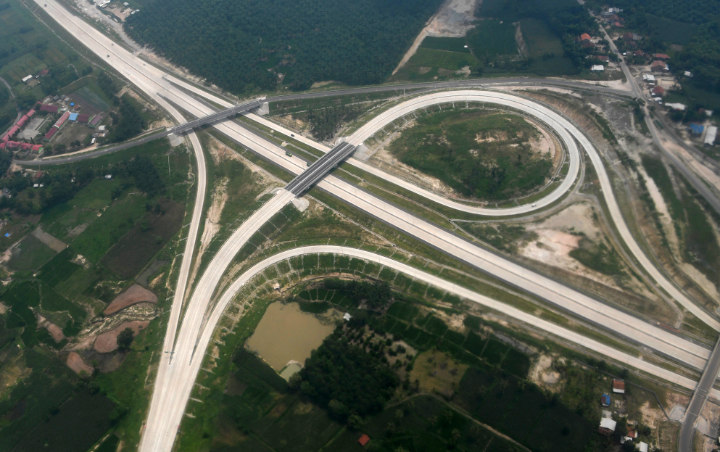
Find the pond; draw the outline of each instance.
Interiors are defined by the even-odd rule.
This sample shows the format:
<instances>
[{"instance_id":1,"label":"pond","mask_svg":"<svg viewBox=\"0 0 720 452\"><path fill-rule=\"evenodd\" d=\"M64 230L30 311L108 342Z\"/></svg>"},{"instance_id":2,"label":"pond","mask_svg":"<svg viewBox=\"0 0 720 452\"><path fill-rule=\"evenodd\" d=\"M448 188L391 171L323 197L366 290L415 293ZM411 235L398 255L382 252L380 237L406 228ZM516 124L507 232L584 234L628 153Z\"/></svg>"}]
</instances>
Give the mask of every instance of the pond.
<instances>
[{"instance_id":1,"label":"pond","mask_svg":"<svg viewBox=\"0 0 720 452\"><path fill-rule=\"evenodd\" d=\"M286 303L276 302L269 305L265 313L251 337L247 341L246 348L256 353L275 370L279 372L291 361L296 361L302 364L310 355L312 351L320 346L325 338L332 333L335 327L334 322L319 319L315 315L302 312L297 303Z\"/></svg>"}]
</instances>

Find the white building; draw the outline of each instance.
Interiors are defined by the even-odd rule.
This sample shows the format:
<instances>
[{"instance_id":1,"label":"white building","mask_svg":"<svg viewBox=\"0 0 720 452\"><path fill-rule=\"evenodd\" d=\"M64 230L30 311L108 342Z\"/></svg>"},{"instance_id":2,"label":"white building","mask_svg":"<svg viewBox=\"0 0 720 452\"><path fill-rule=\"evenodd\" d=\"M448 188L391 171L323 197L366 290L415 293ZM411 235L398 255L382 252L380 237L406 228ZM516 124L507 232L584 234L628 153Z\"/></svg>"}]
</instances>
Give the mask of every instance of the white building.
<instances>
[{"instance_id":1,"label":"white building","mask_svg":"<svg viewBox=\"0 0 720 452\"><path fill-rule=\"evenodd\" d=\"M655 76L653 74L649 74L643 73L642 76L642 80L647 83L653 83L653 85L656 81L656 79Z\"/></svg>"},{"instance_id":2,"label":"white building","mask_svg":"<svg viewBox=\"0 0 720 452\"><path fill-rule=\"evenodd\" d=\"M709 126L707 129L704 141L704 144L711 145L713 145L715 141L717 134L717 130L719 129L715 126Z\"/></svg>"},{"instance_id":3,"label":"white building","mask_svg":"<svg viewBox=\"0 0 720 452\"><path fill-rule=\"evenodd\" d=\"M604 71L604 66L602 65L591 65L593 66L589 69L592 71L595 71L600 72Z\"/></svg>"},{"instance_id":4,"label":"white building","mask_svg":"<svg viewBox=\"0 0 720 452\"><path fill-rule=\"evenodd\" d=\"M681 103L666 103L665 105L675 110L683 111L686 109L686 105Z\"/></svg>"},{"instance_id":5,"label":"white building","mask_svg":"<svg viewBox=\"0 0 720 452\"><path fill-rule=\"evenodd\" d=\"M34 75L30 74L21 79L23 83L27 83L29 81L34 77L32 76Z\"/></svg>"}]
</instances>

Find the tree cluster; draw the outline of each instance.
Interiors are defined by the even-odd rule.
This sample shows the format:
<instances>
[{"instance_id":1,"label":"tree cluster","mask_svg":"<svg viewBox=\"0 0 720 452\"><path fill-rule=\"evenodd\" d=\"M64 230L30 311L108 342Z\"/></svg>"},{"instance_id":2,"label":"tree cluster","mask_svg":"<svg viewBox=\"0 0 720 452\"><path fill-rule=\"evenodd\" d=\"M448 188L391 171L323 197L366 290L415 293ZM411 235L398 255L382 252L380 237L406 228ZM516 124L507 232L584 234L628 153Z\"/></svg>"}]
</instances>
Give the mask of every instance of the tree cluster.
<instances>
[{"instance_id":1,"label":"tree cluster","mask_svg":"<svg viewBox=\"0 0 720 452\"><path fill-rule=\"evenodd\" d=\"M274 89L279 81L293 89L307 89L316 81L335 80L350 84L367 84L380 82L386 78L426 21L439 7L441 0L276 0L271 2L259 0L236 1L228 0L177 0L171 4L156 0L149 2L139 13L128 17L126 28L131 36L152 46L170 59L226 89L237 92Z\"/></svg>"},{"instance_id":2,"label":"tree cluster","mask_svg":"<svg viewBox=\"0 0 720 452\"><path fill-rule=\"evenodd\" d=\"M296 388L320 406L328 409L331 416L344 423L352 416L364 416L380 412L386 403L392 396L399 382L398 378L389 366L382 351L369 352L351 344L344 335L343 328L339 326L310 357L294 382Z\"/></svg>"},{"instance_id":3,"label":"tree cluster","mask_svg":"<svg viewBox=\"0 0 720 452\"><path fill-rule=\"evenodd\" d=\"M120 100L118 113L111 113L113 120L113 126L107 140L113 142L120 142L134 137L141 133L146 126L145 120L143 118L139 105L126 94Z\"/></svg>"},{"instance_id":4,"label":"tree cluster","mask_svg":"<svg viewBox=\"0 0 720 452\"><path fill-rule=\"evenodd\" d=\"M324 279L324 287L329 290L336 290L345 294L359 304L361 302L365 302L367 306L373 309L379 309L388 306L392 299L392 293L388 283L380 280L372 282L355 280L349 281L331 278Z\"/></svg>"}]
</instances>

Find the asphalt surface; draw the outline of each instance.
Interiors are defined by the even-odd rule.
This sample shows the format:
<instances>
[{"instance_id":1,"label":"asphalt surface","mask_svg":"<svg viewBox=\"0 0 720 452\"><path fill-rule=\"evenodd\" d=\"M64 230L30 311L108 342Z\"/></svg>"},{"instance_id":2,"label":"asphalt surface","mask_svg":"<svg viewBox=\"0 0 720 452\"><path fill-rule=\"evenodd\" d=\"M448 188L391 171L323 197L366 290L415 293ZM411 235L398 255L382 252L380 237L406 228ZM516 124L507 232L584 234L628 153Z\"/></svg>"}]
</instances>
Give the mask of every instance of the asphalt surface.
<instances>
[{"instance_id":1,"label":"asphalt surface","mask_svg":"<svg viewBox=\"0 0 720 452\"><path fill-rule=\"evenodd\" d=\"M696 368L703 368L708 354L707 349L613 309L602 303L476 247L453 235L380 200L330 175L318 183L319 187L389 224L515 286L531 292L583 317L592 319L635 340ZM174 347L175 356L171 363L165 353L161 360L147 424L143 436L142 450L170 450L186 402L173 395L179 386L192 388L195 375L185 371L176 371L173 375L169 368L180 367L199 359L194 353L199 344L198 337L208 305L217 285L212 283L213 277L219 279L224 271L222 259L231 259L235 255L242 240L236 237L221 247L232 257L220 252L213 260L218 262L217 271L206 271L200 279L208 278L201 291L199 282L188 305L179 336ZM220 105L231 106L228 102L180 80L168 81L171 77L156 68L152 68L123 49L113 45L108 39L64 10L52 0L48 0L45 9L82 42L108 62L165 108L175 110L163 96L197 117L213 113L174 85L207 98ZM306 170L305 162L296 158L287 159L283 150L252 134L233 123L219 123L215 127L267 159L297 174ZM256 214L269 214L285 205L294 196L284 190L273 198L271 206L259 210ZM245 233L251 233L262 225L259 219L241 228ZM173 425L166 413L180 412L177 424ZM168 351L168 337L175 332L171 321L163 350ZM172 311L180 310L176 291L176 299L173 303ZM198 188L198 198L204 195L204 186L202 192ZM205 169L198 167L203 178Z\"/></svg>"},{"instance_id":2,"label":"asphalt surface","mask_svg":"<svg viewBox=\"0 0 720 452\"><path fill-rule=\"evenodd\" d=\"M679 452L693 452L693 441L695 430L695 423L707 400L713 385L720 371L720 353L717 352L720 348L720 338L719 338L707 363L700 380L695 389L687 409L682 423L678 440L679 444L678 448Z\"/></svg>"},{"instance_id":3,"label":"asphalt surface","mask_svg":"<svg viewBox=\"0 0 720 452\"><path fill-rule=\"evenodd\" d=\"M319 159L309 166L307 170L303 172L291 181L285 188L296 196L300 196L324 177L355 151L356 147L346 142L343 142L333 148Z\"/></svg>"}]
</instances>

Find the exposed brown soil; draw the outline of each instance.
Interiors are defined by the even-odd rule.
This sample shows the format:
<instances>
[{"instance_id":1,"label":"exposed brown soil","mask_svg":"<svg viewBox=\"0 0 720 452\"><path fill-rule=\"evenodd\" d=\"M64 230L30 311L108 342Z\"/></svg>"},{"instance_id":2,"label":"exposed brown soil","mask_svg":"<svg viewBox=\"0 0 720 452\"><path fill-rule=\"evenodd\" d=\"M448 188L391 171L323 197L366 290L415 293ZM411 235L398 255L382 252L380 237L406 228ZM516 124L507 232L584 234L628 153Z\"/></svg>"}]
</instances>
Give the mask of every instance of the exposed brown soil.
<instances>
[{"instance_id":1,"label":"exposed brown soil","mask_svg":"<svg viewBox=\"0 0 720 452\"><path fill-rule=\"evenodd\" d=\"M149 290L137 284L136 283L117 296L112 301L103 312L106 315L111 315L127 307L138 303L145 302L156 303L158 300L156 295Z\"/></svg>"},{"instance_id":2,"label":"exposed brown soil","mask_svg":"<svg viewBox=\"0 0 720 452\"><path fill-rule=\"evenodd\" d=\"M114 351L118 348L117 339L118 335L125 329L128 328L132 329L135 336L149 324L149 321L130 321L124 323L113 329L97 336L93 346L94 350L100 353L109 353Z\"/></svg>"},{"instance_id":3,"label":"exposed brown soil","mask_svg":"<svg viewBox=\"0 0 720 452\"><path fill-rule=\"evenodd\" d=\"M65 337L63 333L61 328L57 325L49 321L44 317L38 314L38 328L45 328L51 336L56 343L60 343Z\"/></svg>"},{"instance_id":4,"label":"exposed brown soil","mask_svg":"<svg viewBox=\"0 0 720 452\"><path fill-rule=\"evenodd\" d=\"M78 375L92 375L93 371L92 367L86 363L78 353L73 351L69 353L66 361L66 365Z\"/></svg>"}]
</instances>

